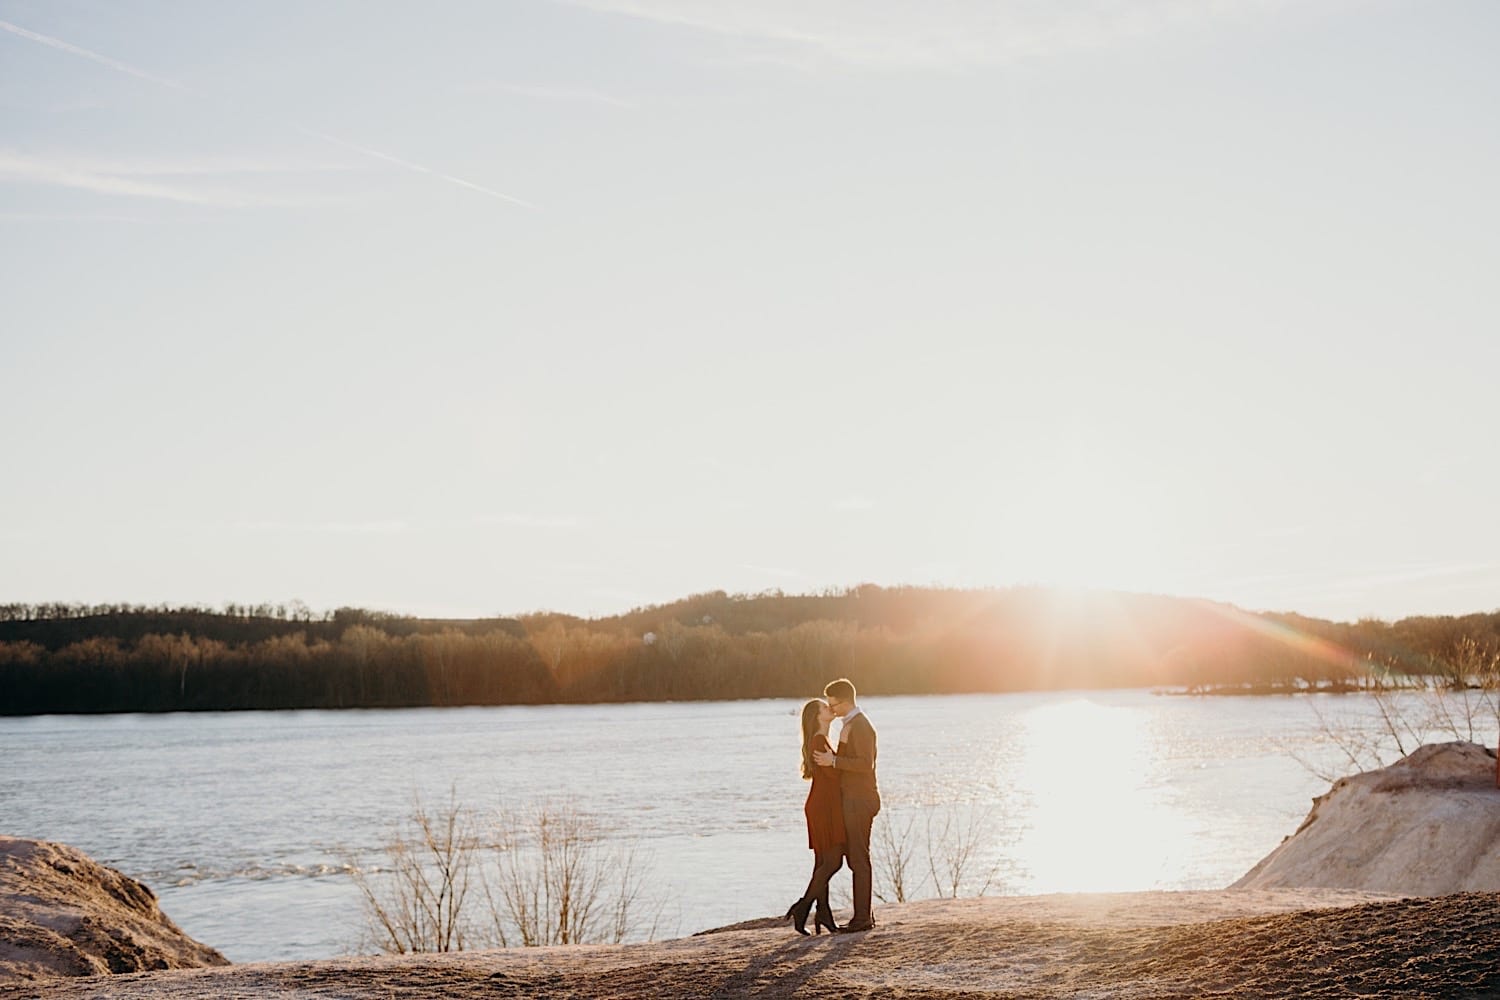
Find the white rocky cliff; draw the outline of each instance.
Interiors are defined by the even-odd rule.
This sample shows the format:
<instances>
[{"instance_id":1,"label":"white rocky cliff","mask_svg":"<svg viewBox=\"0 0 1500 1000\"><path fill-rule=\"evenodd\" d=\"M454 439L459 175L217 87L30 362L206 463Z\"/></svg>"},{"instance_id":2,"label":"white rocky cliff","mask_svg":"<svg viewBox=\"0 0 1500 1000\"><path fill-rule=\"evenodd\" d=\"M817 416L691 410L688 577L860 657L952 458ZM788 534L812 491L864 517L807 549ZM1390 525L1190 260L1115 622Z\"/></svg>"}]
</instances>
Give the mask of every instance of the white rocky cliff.
<instances>
[{"instance_id":1,"label":"white rocky cliff","mask_svg":"<svg viewBox=\"0 0 1500 1000\"><path fill-rule=\"evenodd\" d=\"M1237 882L1232 888L1328 887L1410 896L1437 896L1469 891L1500 892L1500 789L1496 789L1496 758L1493 752L1470 742L1425 745L1394 765L1339 780L1314 805L1301 827Z\"/></svg>"}]
</instances>

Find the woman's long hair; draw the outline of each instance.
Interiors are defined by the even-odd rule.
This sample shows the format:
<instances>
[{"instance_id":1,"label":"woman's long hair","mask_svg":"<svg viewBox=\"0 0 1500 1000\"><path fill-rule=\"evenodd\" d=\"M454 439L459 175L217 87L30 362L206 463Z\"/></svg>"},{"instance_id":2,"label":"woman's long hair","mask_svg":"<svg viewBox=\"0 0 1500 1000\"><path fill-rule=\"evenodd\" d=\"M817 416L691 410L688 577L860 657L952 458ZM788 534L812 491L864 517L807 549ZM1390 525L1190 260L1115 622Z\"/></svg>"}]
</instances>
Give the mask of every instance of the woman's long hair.
<instances>
[{"instance_id":1,"label":"woman's long hair","mask_svg":"<svg viewBox=\"0 0 1500 1000\"><path fill-rule=\"evenodd\" d=\"M822 700L814 698L805 703L801 711L802 751L801 774L806 781L813 777L813 767L814 740L819 730L819 714L825 704Z\"/></svg>"}]
</instances>

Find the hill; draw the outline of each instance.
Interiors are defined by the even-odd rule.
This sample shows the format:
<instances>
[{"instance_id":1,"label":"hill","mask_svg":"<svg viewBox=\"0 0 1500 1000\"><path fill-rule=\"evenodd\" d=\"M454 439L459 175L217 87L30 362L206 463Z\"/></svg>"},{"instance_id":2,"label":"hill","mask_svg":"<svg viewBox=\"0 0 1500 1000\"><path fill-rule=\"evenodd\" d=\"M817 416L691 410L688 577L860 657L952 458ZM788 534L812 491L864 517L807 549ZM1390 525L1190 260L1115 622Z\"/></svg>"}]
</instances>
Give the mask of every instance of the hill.
<instances>
[{"instance_id":1,"label":"hill","mask_svg":"<svg viewBox=\"0 0 1500 1000\"><path fill-rule=\"evenodd\" d=\"M816 594L700 594L595 620L553 612L470 620L433 620L351 608L317 614L299 605L213 609L120 606L12 605L0 609L0 713L91 712L365 707L790 697L807 696L835 676L850 675L867 694L907 694L1155 686L1201 691L1286 691L1354 688L1402 675L1434 675L1449 683L1490 683L1500 674L1500 613L1340 624L1292 614L1249 613L1215 601L1152 595L1022 588L966 590L865 586Z\"/></svg>"}]
</instances>

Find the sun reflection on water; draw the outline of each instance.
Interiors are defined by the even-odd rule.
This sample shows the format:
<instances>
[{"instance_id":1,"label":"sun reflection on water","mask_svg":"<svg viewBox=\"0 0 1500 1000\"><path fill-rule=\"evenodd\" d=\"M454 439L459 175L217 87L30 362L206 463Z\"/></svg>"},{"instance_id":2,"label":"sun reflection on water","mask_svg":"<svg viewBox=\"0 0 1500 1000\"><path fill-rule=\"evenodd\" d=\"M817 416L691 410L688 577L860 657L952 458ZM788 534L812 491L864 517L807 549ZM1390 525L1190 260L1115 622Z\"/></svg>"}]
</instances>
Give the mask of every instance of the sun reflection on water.
<instances>
[{"instance_id":1,"label":"sun reflection on water","mask_svg":"<svg viewBox=\"0 0 1500 1000\"><path fill-rule=\"evenodd\" d=\"M1172 860L1193 837L1193 823L1173 805L1174 791L1162 781L1152 754L1148 714L1130 708L1101 705L1085 698L1035 707L1021 718L1024 735L1020 759L1011 777L1027 820L1012 851L1022 884L1013 888L1026 893L1129 891L1164 885L1173 869Z\"/></svg>"}]
</instances>

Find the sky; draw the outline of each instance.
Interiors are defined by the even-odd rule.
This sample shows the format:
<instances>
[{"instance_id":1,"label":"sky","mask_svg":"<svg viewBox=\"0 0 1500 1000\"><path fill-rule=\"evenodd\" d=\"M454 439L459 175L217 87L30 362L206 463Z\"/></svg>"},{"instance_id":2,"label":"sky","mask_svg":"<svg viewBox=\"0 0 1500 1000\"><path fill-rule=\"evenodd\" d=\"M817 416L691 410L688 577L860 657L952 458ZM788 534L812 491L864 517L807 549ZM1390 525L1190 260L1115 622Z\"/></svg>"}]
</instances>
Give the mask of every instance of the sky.
<instances>
[{"instance_id":1,"label":"sky","mask_svg":"<svg viewBox=\"0 0 1500 1000\"><path fill-rule=\"evenodd\" d=\"M1343 620L1500 609L1497 431L1500 426L1500 197L1500 3L1475 0L517 0L507 2L0 0L0 420L7 429L0 506L0 602L249 603L291 601L452 617L554 610L597 616L710 590L812 592L864 583L992 587L1037 584L1175 594Z\"/></svg>"}]
</instances>

